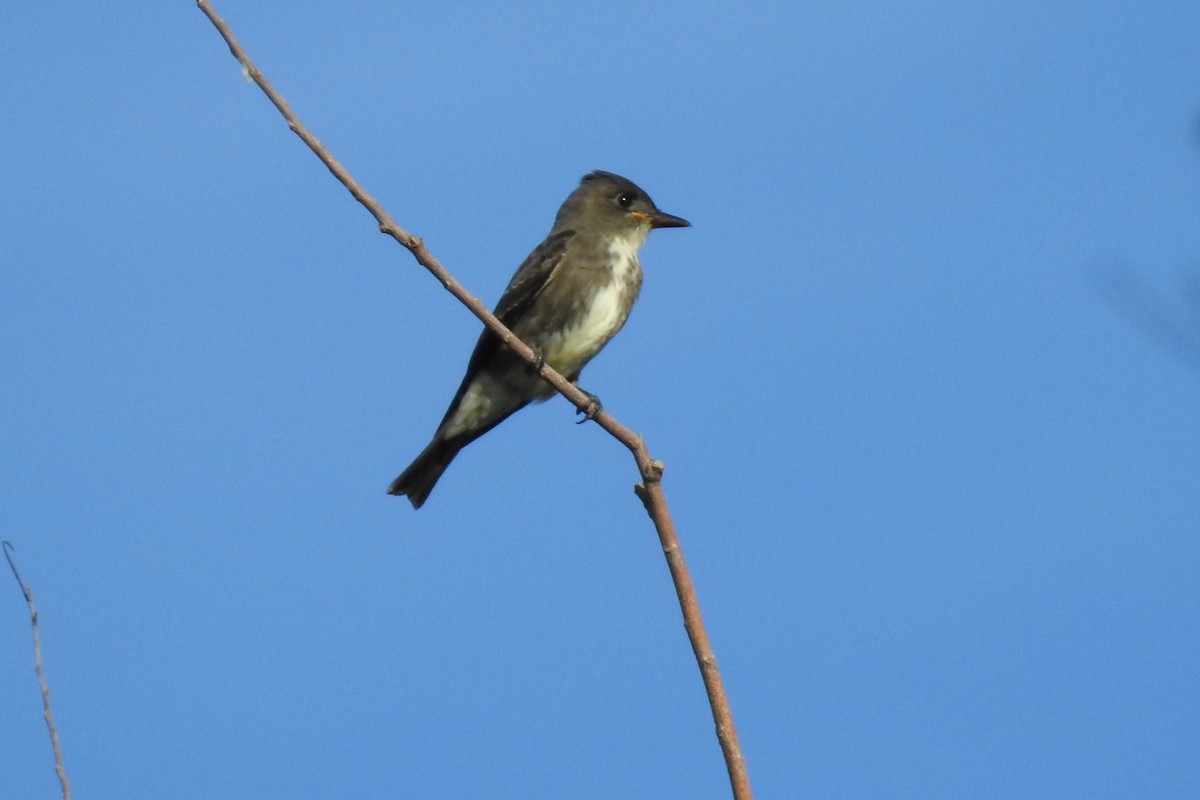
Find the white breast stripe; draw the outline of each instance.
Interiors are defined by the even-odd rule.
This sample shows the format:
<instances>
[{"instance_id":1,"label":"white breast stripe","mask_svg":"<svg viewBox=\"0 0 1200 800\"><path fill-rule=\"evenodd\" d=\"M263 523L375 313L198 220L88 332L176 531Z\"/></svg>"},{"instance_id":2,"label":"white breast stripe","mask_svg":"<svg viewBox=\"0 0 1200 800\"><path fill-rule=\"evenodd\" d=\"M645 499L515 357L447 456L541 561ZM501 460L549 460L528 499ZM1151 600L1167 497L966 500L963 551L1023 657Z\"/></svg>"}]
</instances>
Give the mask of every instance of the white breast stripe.
<instances>
[{"instance_id":1,"label":"white breast stripe","mask_svg":"<svg viewBox=\"0 0 1200 800\"><path fill-rule=\"evenodd\" d=\"M602 348L623 324L628 308L622 307L622 298L629 283L635 281L638 268L637 252L645 237L645 230L640 235L615 240L609 248L614 264L612 280L596 292L585 315L579 320L578 324L547 344L545 354L547 362L563 375L570 375L577 371Z\"/></svg>"}]
</instances>

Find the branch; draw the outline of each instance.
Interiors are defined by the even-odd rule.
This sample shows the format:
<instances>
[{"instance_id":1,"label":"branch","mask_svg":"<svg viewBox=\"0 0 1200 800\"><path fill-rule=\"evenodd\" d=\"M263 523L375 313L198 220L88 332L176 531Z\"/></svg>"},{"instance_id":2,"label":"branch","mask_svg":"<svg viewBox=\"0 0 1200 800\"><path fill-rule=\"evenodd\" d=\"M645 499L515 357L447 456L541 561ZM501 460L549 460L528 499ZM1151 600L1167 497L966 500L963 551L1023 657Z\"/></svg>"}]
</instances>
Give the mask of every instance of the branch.
<instances>
[{"instance_id":1,"label":"branch","mask_svg":"<svg viewBox=\"0 0 1200 800\"><path fill-rule=\"evenodd\" d=\"M751 792L729 705L700 613L699 607L661 487L663 464L651 457L642 437L601 409L593 418L599 425L631 451L643 482L634 487L657 530L679 600L686 629L708 694L718 738L724 755L735 800L750 800ZM266 95L296 133L338 180L373 216L382 232L410 251L417 262L424 267L512 350L533 367L538 367L538 355L499 321L481 301L466 290L428 251L422 239L403 229L372 196L355 181L346 170L299 120L283 98L266 79L237 42L228 26L215 12L206 0L197 0L198 6L213 24L246 74ZM544 362L537 373L580 411L586 411L592 399Z\"/></svg>"},{"instance_id":2,"label":"branch","mask_svg":"<svg viewBox=\"0 0 1200 800\"><path fill-rule=\"evenodd\" d=\"M1097 286L1107 300L1149 337L1181 359L1194 369L1200 369L1200 272L1185 276L1179 292L1182 302L1157 289L1132 267L1117 266L1106 270L1096 272Z\"/></svg>"},{"instance_id":3,"label":"branch","mask_svg":"<svg viewBox=\"0 0 1200 800\"><path fill-rule=\"evenodd\" d=\"M41 691L43 706L43 715L51 741L56 771L60 784L63 800L70 800L71 795L51 708L49 688L43 672L38 624L38 615L34 602L32 591L25 585L13 560L13 547L9 541L2 541L2 547L10 568L26 602L30 615L35 663L35 671Z\"/></svg>"}]
</instances>

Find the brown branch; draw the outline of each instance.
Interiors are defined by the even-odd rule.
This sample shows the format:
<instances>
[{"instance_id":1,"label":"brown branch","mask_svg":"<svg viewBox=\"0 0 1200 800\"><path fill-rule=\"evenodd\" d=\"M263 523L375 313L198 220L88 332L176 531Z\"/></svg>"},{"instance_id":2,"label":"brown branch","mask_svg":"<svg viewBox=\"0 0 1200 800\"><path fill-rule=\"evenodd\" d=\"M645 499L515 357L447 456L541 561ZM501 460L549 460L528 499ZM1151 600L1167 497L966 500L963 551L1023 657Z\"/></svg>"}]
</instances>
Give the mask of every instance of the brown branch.
<instances>
[{"instance_id":1,"label":"brown branch","mask_svg":"<svg viewBox=\"0 0 1200 800\"><path fill-rule=\"evenodd\" d=\"M635 491L643 503L656 529L672 578L684 620L684 625L701 673L716 727L716 734L725 759L734 798L738 800L752 797L748 776L733 721L732 714L714 654L703 623L697 598L667 506L666 499L659 481L648 482L635 486Z\"/></svg>"},{"instance_id":2,"label":"brown branch","mask_svg":"<svg viewBox=\"0 0 1200 800\"><path fill-rule=\"evenodd\" d=\"M3 541L2 545L7 561L26 602L30 616L35 664L35 671L40 688L43 705L43 715L51 741L56 771L60 784L63 800L70 800L71 795L55 725L52 714L49 689L42 666L40 640L38 626L38 614L34 602L32 590L26 586L13 560L13 547L9 541Z\"/></svg>"},{"instance_id":3,"label":"brown branch","mask_svg":"<svg viewBox=\"0 0 1200 800\"><path fill-rule=\"evenodd\" d=\"M661 487L663 464L652 458L641 436L619 422L603 409L592 417L605 430L631 451L643 481L635 489L656 527L679 599L686 629L699 666L711 707L717 734L725 759L735 800L749 800L752 792L734 727L732 715L700 613L699 607ZM532 366L537 366L538 355L499 321L479 299L472 295L430 254L421 238L404 230L368 192L363 189L299 120L283 98L264 77L233 36L228 26L215 12L206 0L197 0L198 6L216 28L247 75L267 96L286 120L290 129L297 134L338 180L373 216L381 231L409 250L418 263L423 266L511 349ZM581 411L587 410L591 400L584 392L543 362L538 374Z\"/></svg>"}]
</instances>

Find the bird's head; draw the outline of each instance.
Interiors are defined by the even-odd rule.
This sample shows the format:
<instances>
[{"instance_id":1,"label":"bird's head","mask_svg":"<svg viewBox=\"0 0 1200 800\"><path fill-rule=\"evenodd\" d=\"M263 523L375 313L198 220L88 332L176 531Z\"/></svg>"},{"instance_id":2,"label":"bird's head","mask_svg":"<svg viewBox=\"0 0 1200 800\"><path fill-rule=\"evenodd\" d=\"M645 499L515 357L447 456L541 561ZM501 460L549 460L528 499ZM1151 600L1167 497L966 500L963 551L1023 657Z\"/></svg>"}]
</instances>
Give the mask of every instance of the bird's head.
<instances>
[{"instance_id":1,"label":"bird's head","mask_svg":"<svg viewBox=\"0 0 1200 800\"><path fill-rule=\"evenodd\" d=\"M685 219L660 211L648 195L632 181L610 172L594 171L583 177L580 185L566 200L560 210L555 224L556 228L595 228L616 233L642 231L642 236L652 228L687 227L691 224Z\"/></svg>"}]
</instances>

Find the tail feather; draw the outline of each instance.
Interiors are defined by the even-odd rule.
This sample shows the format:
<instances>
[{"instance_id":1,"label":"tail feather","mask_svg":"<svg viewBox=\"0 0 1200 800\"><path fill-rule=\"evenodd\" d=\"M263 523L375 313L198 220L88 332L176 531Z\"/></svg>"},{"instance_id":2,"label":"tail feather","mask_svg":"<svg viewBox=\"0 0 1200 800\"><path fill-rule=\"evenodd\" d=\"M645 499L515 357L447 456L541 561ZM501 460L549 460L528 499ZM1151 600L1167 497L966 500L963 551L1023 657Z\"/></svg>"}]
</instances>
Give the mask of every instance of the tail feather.
<instances>
[{"instance_id":1,"label":"tail feather","mask_svg":"<svg viewBox=\"0 0 1200 800\"><path fill-rule=\"evenodd\" d=\"M393 481L387 489L387 493L393 495L407 495L414 509L420 508L427 498L438 480L466 442L448 441L436 436L410 466Z\"/></svg>"},{"instance_id":2,"label":"tail feather","mask_svg":"<svg viewBox=\"0 0 1200 800\"><path fill-rule=\"evenodd\" d=\"M506 418L529 402L525 400L514 407L505 410L496 417L475 428L446 438L442 436L443 428L457 406L460 398L456 397L441 426L429 444L404 472L393 481L386 492L392 495L407 495L414 509L420 508L447 467L463 448L495 427ZM460 388L459 395L465 390Z\"/></svg>"}]
</instances>

